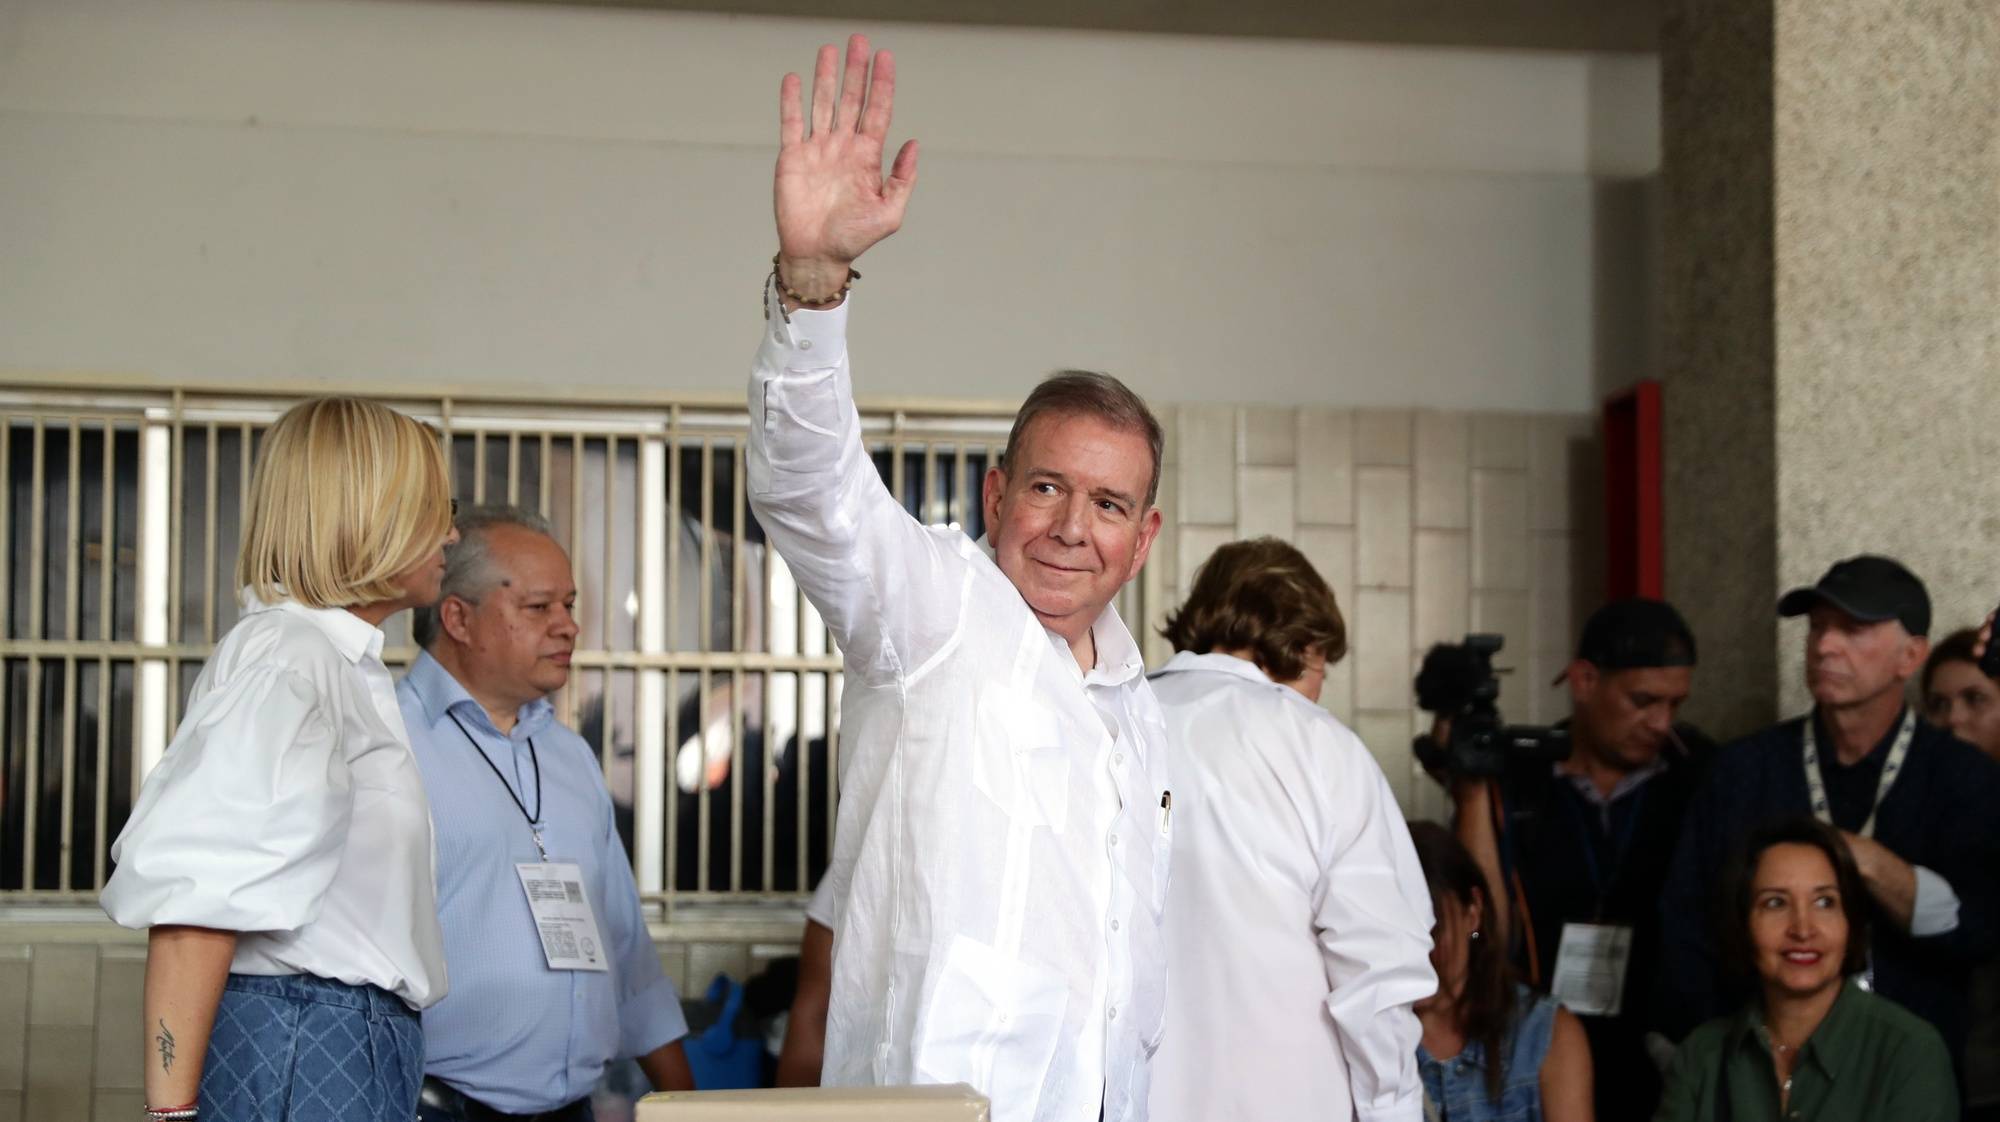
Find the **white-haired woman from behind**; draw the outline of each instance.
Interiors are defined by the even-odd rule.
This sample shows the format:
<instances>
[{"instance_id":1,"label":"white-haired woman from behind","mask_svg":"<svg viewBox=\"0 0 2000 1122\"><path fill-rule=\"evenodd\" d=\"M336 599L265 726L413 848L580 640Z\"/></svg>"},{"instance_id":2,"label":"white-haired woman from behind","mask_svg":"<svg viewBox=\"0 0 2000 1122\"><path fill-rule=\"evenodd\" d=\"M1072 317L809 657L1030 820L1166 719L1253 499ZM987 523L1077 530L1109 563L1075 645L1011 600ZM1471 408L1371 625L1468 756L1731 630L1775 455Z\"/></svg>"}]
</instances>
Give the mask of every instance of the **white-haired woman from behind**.
<instances>
[{"instance_id":1,"label":"white-haired woman from behind","mask_svg":"<svg viewBox=\"0 0 2000 1122\"><path fill-rule=\"evenodd\" d=\"M237 575L243 611L196 680L174 740L148 778L112 853L118 865L101 898L108 915L123 926L150 929L144 1001L147 1112L154 1119L406 1121L414 1116L424 1058L418 1011L444 995L444 959L435 908L432 840L426 798L382 654L384 619L405 608L436 601L445 546L455 536L443 452L432 430L384 406L353 398L321 398L295 405L265 435L245 514Z\"/></svg>"}]
</instances>

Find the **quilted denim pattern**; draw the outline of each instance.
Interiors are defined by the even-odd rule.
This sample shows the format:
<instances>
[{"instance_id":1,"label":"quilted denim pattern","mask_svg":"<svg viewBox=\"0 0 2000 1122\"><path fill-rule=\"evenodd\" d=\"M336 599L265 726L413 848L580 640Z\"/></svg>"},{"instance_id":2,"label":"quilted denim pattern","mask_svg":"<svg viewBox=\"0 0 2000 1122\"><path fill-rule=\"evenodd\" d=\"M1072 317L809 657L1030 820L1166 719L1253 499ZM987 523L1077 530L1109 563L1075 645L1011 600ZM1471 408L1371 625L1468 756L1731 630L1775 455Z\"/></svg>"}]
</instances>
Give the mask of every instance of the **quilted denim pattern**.
<instances>
[{"instance_id":1,"label":"quilted denim pattern","mask_svg":"<svg viewBox=\"0 0 2000 1122\"><path fill-rule=\"evenodd\" d=\"M219 1007L203 1070L199 1104L203 1122L409 1122L416 1117L416 1101L422 1074L423 1045L420 1021L393 997L371 987L353 987L312 977L251 977L232 974Z\"/></svg>"}]
</instances>

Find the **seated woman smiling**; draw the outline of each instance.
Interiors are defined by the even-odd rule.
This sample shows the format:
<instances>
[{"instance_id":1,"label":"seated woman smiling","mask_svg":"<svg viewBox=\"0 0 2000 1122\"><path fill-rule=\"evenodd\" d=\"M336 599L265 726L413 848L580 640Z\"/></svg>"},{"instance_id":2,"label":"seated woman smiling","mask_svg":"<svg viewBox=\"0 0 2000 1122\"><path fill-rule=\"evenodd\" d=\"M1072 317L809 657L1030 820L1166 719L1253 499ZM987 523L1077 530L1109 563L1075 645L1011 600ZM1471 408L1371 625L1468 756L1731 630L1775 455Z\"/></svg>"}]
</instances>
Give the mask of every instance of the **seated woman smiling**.
<instances>
[{"instance_id":1,"label":"seated woman smiling","mask_svg":"<svg viewBox=\"0 0 2000 1122\"><path fill-rule=\"evenodd\" d=\"M1912 1014L1843 977L1866 969L1865 888L1843 841L1835 830L1807 817L1754 832L1723 877L1727 911L1720 943L1726 965L1752 977L1760 995L1739 1013L1710 1022L1693 1032L1675 1057L1656 1122L1774 1122L1782 1118L1805 1118L1820 1122L1951 1122L1959 1117L1956 1083L1949 1055L1938 1032Z\"/></svg>"}]
</instances>

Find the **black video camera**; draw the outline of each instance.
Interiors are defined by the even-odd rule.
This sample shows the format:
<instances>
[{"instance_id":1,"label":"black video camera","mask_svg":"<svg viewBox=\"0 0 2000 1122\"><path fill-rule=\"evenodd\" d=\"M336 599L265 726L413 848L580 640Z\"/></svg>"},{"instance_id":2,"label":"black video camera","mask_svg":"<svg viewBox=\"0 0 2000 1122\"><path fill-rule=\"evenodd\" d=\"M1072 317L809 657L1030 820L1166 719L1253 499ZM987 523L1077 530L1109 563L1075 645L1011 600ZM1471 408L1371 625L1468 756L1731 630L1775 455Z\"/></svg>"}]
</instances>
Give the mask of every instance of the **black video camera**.
<instances>
[{"instance_id":1,"label":"black video camera","mask_svg":"<svg viewBox=\"0 0 2000 1122\"><path fill-rule=\"evenodd\" d=\"M1504 724L1497 709L1499 682L1491 657L1505 645L1502 635L1470 634L1461 645L1437 644L1427 654L1414 684L1420 708L1449 721L1449 741L1440 747L1430 735L1414 738L1414 753L1427 769L1477 777L1504 775L1510 762L1518 760L1556 762L1567 758L1571 748L1567 729Z\"/></svg>"}]
</instances>

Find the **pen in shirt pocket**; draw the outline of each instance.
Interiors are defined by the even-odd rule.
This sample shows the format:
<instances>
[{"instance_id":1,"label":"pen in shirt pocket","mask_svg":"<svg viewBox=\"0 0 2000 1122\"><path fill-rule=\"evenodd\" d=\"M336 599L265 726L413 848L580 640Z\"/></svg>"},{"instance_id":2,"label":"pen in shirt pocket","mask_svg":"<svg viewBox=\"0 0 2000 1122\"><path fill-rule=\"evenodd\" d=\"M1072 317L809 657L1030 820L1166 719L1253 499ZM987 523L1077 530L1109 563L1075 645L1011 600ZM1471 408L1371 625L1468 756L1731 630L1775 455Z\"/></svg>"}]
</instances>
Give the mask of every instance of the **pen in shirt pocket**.
<instances>
[{"instance_id":1,"label":"pen in shirt pocket","mask_svg":"<svg viewBox=\"0 0 2000 1122\"><path fill-rule=\"evenodd\" d=\"M1160 804L1160 832L1165 834L1170 832L1172 803L1170 790L1163 792Z\"/></svg>"}]
</instances>

